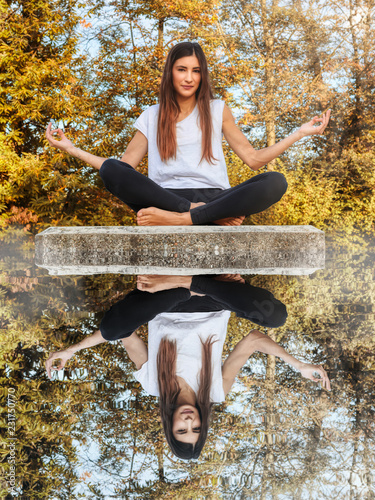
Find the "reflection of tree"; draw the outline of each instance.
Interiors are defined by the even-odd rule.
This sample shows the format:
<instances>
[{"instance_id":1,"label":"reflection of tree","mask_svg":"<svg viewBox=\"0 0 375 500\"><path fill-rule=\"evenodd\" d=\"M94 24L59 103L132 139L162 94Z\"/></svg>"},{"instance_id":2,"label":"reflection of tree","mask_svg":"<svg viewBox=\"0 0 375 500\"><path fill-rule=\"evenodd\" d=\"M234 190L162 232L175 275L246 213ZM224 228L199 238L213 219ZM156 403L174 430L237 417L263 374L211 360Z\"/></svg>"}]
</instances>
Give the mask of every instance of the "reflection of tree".
<instances>
[{"instance_id":1,"label":"reflection of tree","mask_svg":"<svg viewBox=\"0 0 375 500\"><path fill-rule=\"evenodd\" d=\"M375 379L374 374L374 364L373 353L364 353L362 350L362 356L359 354L354 362L348 363L347 359L342 359L342 365L346 378L346 382L350 395L351 403L350 421L348 425L350 434L354 439L352 445L352 455L350 461L350 474L348 480L350 487L350 498L356 499L363 498L374 498L371 495L371 490L373 483L372 472L374 469L374 432L375 428L374 421L374 413L373 396L372 392Z\"/></svg>"},{"instance_id":2,"label":"reflection of tree","mask_svg":"<svg viewBox=\"0 0 375 500\"><path fill-rule=\"evenodd\" d=\"M33 263L33 247L25 233L8 232L2 242L1 267L2 271L0 320L1 326L1 348L0 382L2 394L6 397L8 388L15 388L17 427L17 469L18 485L23 496L33 495L37 498L51 497L57 494L62 498L71 498L74 487L79 482L75 466L77 462L77 450L73 442L82 415L76 414L74 409L79 406L83 409L95 396L91 383L77 384L74 364L66 374L64 383L52 384L47 382L44 368L45 354L50 348L51 341L60 346L93 330L98 324L85 311L89 302L91 311L97 309L95 295L86 297L85 292L96 291L97 282L74 277L52 278L36 272ZM117 290L119 283L108 277L107 289ZM110 357L112 345L103 353ZM2 420L2 427L6 429L6 421ZM122 289L126 286L121 278ZM83 432L78 432L80 440Z\"/></svg>"},{"instance_id":3,"label":"reflection of tree","mask_svg":"<svg viewBox=\"0 0 375 500\"><path fill-rule=\"evenodd\" d=\"M373 311L375 294L371 274L372 250L364 255L367 241L336 240L335 247L328 245L328 268L309 277L252 277L252 283L269 289L288 306L289 317L286 324L272 333L290 352L304 359L325 364L333 380L333 392L328 394L300 378L290 367L259 354L247 364L227 402L216 407L207 443L198 463L184 463L174 458L166 446L158 416L157 401L143 393L131 375L133 368L121 344L103 344L90 350L79 352L71 361L60 382L48 382L44 372L44 361L47 353L78 341L96 329L103 311L127 292L133 280L117 276L71 277L50 277L36 273L32 265L32 247L23 255L19 242L12 247L10 240L5 246L9 251L3 258L3 270L1 314L2 330L0 383L3 391L9 385L17 388L19 428L20 477L24 477L23 496L31 496L32 487L40 498L52 497L71 498L79 491L84 491L85 498L99 498L107 491L120 498L200 498L211 495L221 498L267 498L279 495L298 498L372 498L371 474L374 469L374 409L373 405L374 369ZM224 356L253 327L248 321L231 316ZM147 329L143 327L138 332L147 342ZM11 268L16 262L18 271L11 273ZM355 262L355 266L348 267L347 262Z\"/></svg>"},{"instance_id":4,"label":"reflection of tree","mask_svg":"<svg viewBox=\"0 0 375 500\"><path fill-rule=\"evenodd\" d=\"M331 257L327 271L316 273L314 280L289 278L289 288L284 287L278 288L283 295L276 295L289 304L288 310L291 318L284 327L278 330L278 338L282 337L288 345L288 338L292 337L294 346L296 341L308 357L313 356L318 362L321 355L326 352L326 362L331 374L337 373L333 386L338 392L328 396L322 393L307 410L313 419L311 423L304 424L303 428L309 431L304 445L310 452L302 459L308 474L299 478L299 485L310 484L313 476L323 493L328 486L324 477L320 479L316 472L331 469L332 485L331 498L343 488L343 472L348 471L346 454L351 453L351 461L356 464L355 483L358 491L353 493L364 498L371 497L371 490L368 479L369 461L373 463L373 432L369 423L369 403L373 397L371 385L372 381L371 371L374 365L373 350L373 315L368 313L374 309L374 287L371 277L371 254L366 257L359 248L367 243L357 241L336 243L334 261ZM346 418L353 421L353 430L349 423L343 425L341 407L345 408ZM259 284L279 282L280 278L264 278L259 278ZM355 391L348 389L354 383L353 370L359 380L355 384ZM361 443L360 433L366 428L366 439ZM336 424L332 422L334 414L338 420ZM344 440L348 444L341 446L340 440ZM335 459L340 448L340 460ZM283 378L282 384L287 385L287 379ZM322 349L318 348L317 341L322 344ZM366 408L366 418L361 408ZM349 496L349 482L347 482L347 493ZM357 428L361 420L360 432ZM327 430L327 418L330 422ZM358 469L362 471L363 480ZM332 433L336 438L331 440ZM355 262L355 266L347 265ZM289 485L293 484L289 479Z\"/></svg>"},{"instance_id":5,"label":"reflection of tree","mask_svg":"<svg viewBox=\"0 0 375 500\"><path fill-rule=\"evenodd\" d=\"M261 485L261 500L265 500L270 484L273 491L273 478L275 477L274 462L274 453L273 449L274 441L274 423L275 416L274 407L275 385L275 378L276 360L275 356L267 355L265 385L265 423L264 464ZM271 330L268 333L273 339L275 336Z\"/></svg>"}]
</instances>

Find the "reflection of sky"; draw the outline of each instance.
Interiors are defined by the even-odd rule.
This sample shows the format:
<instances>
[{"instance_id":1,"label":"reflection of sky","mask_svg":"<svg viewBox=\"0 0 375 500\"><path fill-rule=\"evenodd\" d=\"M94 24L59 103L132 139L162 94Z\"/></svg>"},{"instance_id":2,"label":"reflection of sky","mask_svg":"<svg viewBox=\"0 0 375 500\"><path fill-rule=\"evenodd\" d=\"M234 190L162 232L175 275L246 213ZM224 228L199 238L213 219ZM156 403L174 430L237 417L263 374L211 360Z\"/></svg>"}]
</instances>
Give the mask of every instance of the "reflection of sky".
<instances>
[{"instance_id":1,"label":"reflection of sky","mask_svg":"<svg viewBox=\"0 0 375 500\"><path fill-rule=\"evenodd\" d=\"M133 463L124 459L121 461L123 466L119 474L111 474L110 465L106 464L101 468L97 463L100 456L100 448L99 443L88 438L88 443L84 445L78 441L74 440L74 444L77 448L80 460L80 464L75 469L78 475L83 479L80 485L75 488L74 492L77 496L79 494L90 495L89 484L99 487L106 500L116 498L116 484L129 481L131 467L133 471L132 478L138 483L143 486L150 481L157 481L158 477L158 465L156 457L150 458L151 457L141 453L135 454ZM164 457L164 474L167 479L172 479L178 481L189 477L188 472L181 471L176 471L174 461L171 462L167 457Z\"/></svg>"}]
</instances>

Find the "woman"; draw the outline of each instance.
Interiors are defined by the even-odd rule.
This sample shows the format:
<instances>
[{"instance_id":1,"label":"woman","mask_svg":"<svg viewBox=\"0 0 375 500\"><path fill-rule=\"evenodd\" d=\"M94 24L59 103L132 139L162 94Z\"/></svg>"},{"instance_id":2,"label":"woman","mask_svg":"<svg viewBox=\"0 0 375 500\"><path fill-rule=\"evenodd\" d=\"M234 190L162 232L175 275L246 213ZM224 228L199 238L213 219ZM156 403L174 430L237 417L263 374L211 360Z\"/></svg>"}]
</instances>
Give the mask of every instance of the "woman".
<instances>
[{"instance_id":1,"label":"woman","mask_svg":"<svg viewBox=\"0 0 375 500\"><path fill-rule=\"evenodd\" d=\"M286 319L286 307L268 291L249 285L241 279L231 282L199 276L151 276L138 278L138 290L134 290L107 311L97 332L65 350L51 354L46 363L47 373L51 379L51 371L62 369L67 361L79 350L110 340L121 340L137 369L134 375L148 394L159 397L159 409L167 442L175 455L184 459L198 458L206 440L213 403L223 402L240 369L250 356L257 351L278 356L299 370L303 376L322 383L323 387L330 388L328 376L322 367L301 362L289 354L270 338L253 329L245 338L240 341L222 365L222 352L231 310L239 316L260 325L273 328L282 325ZM138 327L148 321L148 348L135 332ZM62 359L57 366L51 367L55 359ZM320 373L321 379L315 377L314 372Z\"/></svg>"},{"instance_id":2,"label":"woman","mask_svg":"<svg viewBox=\"0 0 375 500\"><path fill-rule=\"evenodd\" d=\"M251 168L255 171L277 157L294 143L304 137L323 133L329 121L330 111L301 126L296 132L274 145L260 150L255 150L236 125L230 110L223 101L213 99L205 55L198 43L184 42L174 46L168 54L160 85L159 104L148 108L138 119L135 124L137 131L120 161L98 157L78 149L68 140L60 129L53 130L50 123L45 135L50 144L88 163L98 170L107 189L137 212L137 224L142 225L181 225L204 224L240 225L245 216L265 210L280 199L286 190L287 184L285 178L278 172L267 172L256 176L233 188L229 184L222 147L222 133L235 153ZM148 152L149 179L134 170ZM53 138L56 133L61 140Z\"/></svg>"}]
</instances>

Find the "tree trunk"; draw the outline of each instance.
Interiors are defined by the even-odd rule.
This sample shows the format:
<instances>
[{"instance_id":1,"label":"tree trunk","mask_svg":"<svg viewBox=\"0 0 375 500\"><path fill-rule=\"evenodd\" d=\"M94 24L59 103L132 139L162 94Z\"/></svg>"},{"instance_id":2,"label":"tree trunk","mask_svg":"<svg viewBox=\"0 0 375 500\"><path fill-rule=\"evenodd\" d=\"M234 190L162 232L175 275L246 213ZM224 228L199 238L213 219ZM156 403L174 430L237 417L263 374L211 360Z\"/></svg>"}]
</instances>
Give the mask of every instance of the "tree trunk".
<instances>
[{"instance_id":1,"label":"tree trunk","mask_svg":"<svg viewBox=\"0 0 375 500\"><path fill-rule=\"evenodd\" d=\"M274 426L275 422L274 407L275 385L275 378L276 358L272 355L267 355L266 380L266 404L265 427L265 444L266 448L261 487L261 500L268 498L269 486L273 484L274 472L274 453L273 449L274 441ZM267 333L272 339L272 329Z\"/></svg>"},{"instance_id":2,"label":"tree trunk","mask_svg":"<svg viewBox=\"0 0 375 500\"><path fill-rule=\"evenodd\" d=\"M274 100L275 96L275 78L274 55L274 36L272 22L269 21L269 8L267 7L266 0L261 0L262 17L263 33L265 49L264 55L265 63L265 75L264 73L266 94L265 103L265 117L264 117L266 125L266 141L267 147L274 145L276 141L275 108ZM268 163L268 170L274 170L275 161L274 160ZM271 16L273 19L275 4L277 2L272 2L272 7Z\"/></svg>"}]
</instances>

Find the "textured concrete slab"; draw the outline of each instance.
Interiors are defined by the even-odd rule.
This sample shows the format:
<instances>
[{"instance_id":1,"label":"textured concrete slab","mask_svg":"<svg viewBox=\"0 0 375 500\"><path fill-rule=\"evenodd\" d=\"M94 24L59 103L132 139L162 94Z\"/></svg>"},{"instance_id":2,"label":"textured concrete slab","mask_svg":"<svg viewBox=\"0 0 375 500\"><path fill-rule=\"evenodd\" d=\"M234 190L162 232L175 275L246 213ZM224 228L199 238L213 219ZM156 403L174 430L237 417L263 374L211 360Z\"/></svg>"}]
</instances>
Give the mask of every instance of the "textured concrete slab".
<instances>
[{"instance_id":1,"label":"textured concrete slab","mask_svg":"<svg viewBox=\"0 0 375 500\"><path fill-rule=\"evenodd\" d=\"M93 227L63 227L49 228L36 236L36 265L48 269L50 274L100 274L104 273L143 274L210 274L231 273L254 274L310 274L316 270L324 268L325 256L325 233L311 226L188 226L161 226L143 227L137 226Z\"/></svg>"}]
</instances>

